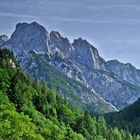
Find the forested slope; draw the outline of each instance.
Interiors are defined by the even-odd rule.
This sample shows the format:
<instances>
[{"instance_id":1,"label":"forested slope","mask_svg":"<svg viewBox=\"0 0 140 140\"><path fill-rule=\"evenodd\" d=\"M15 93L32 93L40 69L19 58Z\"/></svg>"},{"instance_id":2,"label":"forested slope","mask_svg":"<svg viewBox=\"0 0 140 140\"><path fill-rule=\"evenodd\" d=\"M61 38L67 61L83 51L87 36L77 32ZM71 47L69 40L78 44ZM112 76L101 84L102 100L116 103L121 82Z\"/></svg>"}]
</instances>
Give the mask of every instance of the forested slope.
<instances>
[{"instance_id":1,"label":"forested slope","mask_svg":"<svg viewBox=\"0 0 140 140\"><path fill-rule=\"evenodd\" d=\"M116 126L121 129L122 128L126 130L128 129L131 133L136 134L134 133L139 134L140 134L140 100L139 98L136 102L122 110L118 112L112 113L110 113L104 116L106 117L108 123L112 126Z\"/></svg>"}]
</instances>

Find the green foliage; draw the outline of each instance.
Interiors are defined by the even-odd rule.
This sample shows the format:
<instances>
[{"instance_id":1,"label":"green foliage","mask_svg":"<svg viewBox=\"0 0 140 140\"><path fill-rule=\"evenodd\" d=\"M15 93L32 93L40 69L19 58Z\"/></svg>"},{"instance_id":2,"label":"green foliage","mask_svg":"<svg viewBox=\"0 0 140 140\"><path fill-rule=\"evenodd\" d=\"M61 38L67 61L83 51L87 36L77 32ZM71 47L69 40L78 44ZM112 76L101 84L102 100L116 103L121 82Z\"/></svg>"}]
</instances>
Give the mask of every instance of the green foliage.
<instances>
[{"instance_id":1,"label":"green foliage","mask_svg":"<svg viewBox=\"0 0 140 140\"><path fill-rule=\"evenodd\" d=\"M124 130L119 131L118 128L109 128L106 123L105 119L101 116L97 118L90 116L87 112L83 112L79 110L72 107L69 103L65 101L63 97L57 95L55 91L51 90L43 85L36 82L30 77L25 76L16 63L16 68L12 66L9 60L15 61L13 55L6 50L0 50L0 58L7 61L0 61L0 139L11 140L72 140L140 140L139 135L134 135L134 137L127 131L122 131ZM4 54L6 57L5 59Z\"/></svg>"},{"instance_id":2,"label":"green foliage","mask_svg":"<svg viewBox=\"0 0 140 140\"><path fill-rule=\"evenodd\" d=\"M135 103L127 107L119 112L106 114L105 116L107 121L110 125L114 127L115 126L116 126L121 129L121 128L127 130L128 130L133 134L140 134L140 99L138 99Z\"/></svg>"},{"instance_id":3,"label":"green foliage","mask_svg":"<svg viewBox=\"0 0 140 140\"><path fill-rule=\"evenodd\" d=\"M32 119L27 115L26 115L22 112L20 113L16 112L16 109L14 104L10 103L10 102L7 96L1 91L0 92L0 138L5 139L26 139L26 138L30 139L34 139L34 140L39 138L39 139L43 140L44 138L38 133L37 132L37 127L32 123Z\"/></svg>"}]
</instances>

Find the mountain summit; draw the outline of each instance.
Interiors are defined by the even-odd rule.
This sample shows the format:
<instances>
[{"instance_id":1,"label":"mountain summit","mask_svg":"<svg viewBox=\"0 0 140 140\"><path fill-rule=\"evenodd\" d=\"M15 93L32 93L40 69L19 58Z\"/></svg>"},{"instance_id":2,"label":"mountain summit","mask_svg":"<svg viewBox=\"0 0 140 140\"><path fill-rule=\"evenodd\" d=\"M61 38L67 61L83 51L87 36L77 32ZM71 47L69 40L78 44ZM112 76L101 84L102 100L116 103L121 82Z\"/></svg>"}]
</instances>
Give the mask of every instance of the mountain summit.
<instances>
[{"instance_id":1,"label":"mountain summit","mask_svg":"<svg viewBox=\"0 0 140 140\"><path fill-rule=\"evenodd\" d=\"M100 57L97 49L93 46L86 40L84 40L81 38L77 39L76 38L72 44L74 47L74 60L78 62L84 66L90 69L90 70L97 69L103 70L105 69L104 60Z\"/></svg>"},{"instance_id":2,"label":"mountain summit","mask_svg":"<svg viewBox=\"0 0 140 140\"><path fill-rule=\"evenodd\" d=\"M24 23L20 23L16 25L16 28L14 32L11 37L11 39L7 42L7 46L8 44L14 52L21 52L25 51L28 52L32 50L38 51L40 52L49 51L48 45L49 35L49 34L44 27L35 22L34 22L30 24Z\"/></svg>"}]
</instances>

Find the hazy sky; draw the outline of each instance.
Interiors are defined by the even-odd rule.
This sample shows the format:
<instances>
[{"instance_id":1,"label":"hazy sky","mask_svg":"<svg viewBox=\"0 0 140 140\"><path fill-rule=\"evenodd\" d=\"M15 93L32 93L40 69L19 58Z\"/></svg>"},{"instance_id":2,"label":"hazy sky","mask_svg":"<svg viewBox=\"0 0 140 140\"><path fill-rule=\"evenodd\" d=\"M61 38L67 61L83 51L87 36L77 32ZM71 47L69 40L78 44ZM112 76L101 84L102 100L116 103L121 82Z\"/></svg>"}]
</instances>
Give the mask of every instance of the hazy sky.
<instances>
[{"instance_id":1,"label":"hazy sky","mask_svg":"<svg viewBox=\"0 0 140 140\"><path fill-rule=\"evenodd\" d=\"M0 0L0 34L7 34L10 36L14 30L15 26L18 22L29 22L36 21L45 26L48 31L55 30L59 31L62 35L68 37L71 41L75 38L81 37L86 39L90 41L99 51L101 55L105 60L116 59L125 63L130 62L138 68L140 68L140 0Z\"/></svg>"}]
</instances>

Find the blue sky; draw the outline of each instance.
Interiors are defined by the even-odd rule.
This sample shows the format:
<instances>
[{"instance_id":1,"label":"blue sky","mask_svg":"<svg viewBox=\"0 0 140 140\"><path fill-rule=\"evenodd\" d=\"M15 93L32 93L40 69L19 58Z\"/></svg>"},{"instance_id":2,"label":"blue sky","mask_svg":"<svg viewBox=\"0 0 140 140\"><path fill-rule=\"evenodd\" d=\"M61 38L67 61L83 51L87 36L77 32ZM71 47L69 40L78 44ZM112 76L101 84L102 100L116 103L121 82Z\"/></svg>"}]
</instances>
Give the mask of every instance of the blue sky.
<instances>
[{"instance_id":1,"label":"blue sky","mask_svg":"<svg viewBox=\"0 0 140 140\"><path fill-rule=\"evenodd\" d=\"M130 62L138 68L140 68L140 7L140 0L23 0L0 0L0 34L7 34L10 36L15 29L15 25L19 22L29 22L36 21L45 26L48 31L55 30L59 31L62 35L68 37L71 41L75 38L81 37L86 39L90 41L99 51L101 55L105 60L116 59L125 63Z\"/></svg>"}]
</instances>

